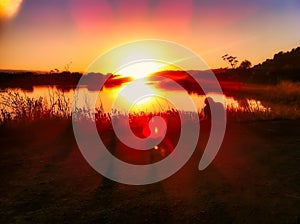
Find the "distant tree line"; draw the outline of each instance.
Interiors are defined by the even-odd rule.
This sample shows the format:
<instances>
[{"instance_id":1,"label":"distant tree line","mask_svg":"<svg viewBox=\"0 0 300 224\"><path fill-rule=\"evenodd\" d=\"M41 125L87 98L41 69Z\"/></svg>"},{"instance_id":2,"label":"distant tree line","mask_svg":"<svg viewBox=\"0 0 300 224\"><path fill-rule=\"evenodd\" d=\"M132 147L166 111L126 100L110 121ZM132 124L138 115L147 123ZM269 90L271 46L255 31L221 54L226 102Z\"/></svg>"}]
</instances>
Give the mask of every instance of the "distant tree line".
<instances>
[{"instance_id":1,"label":"distant tree line","mask_svg":"<svg viewBox=\"0 0 300 224\"><path fill-rule=\"evenodd\" d=\"M4 89L9 88L19 88L30 91L33 90L33 86L45 86L52 85L59 86L63 89L66 88L66 90L71 86L76 86L76 85L82 76L82 74L80 73L73 73L63 72L59 73L41 74L33 72L10 73L1 72L0 77L0 88Z\"/></svg>"},{"instance_id":2,"label":"distant tree line","mask_svg":"<svg viewBox=\"0 0 300 224\"><path fill-rule=\"evenodd\" d=\"M254 66L248 60L244 60L238 65L239 62L236 56L232 56L228 54L222 56L223 60L229 63L230 68L223 68L213 70L219 80L224 80L245 82L268 83L277 83L283 80L286 80L300 82L300 47L297 47L288 52L280 52L274 55L274 57ZM0 72L0 91L7 88L20 88L28 90L33 90L33 86L52 85L59 87L66 90L73 88L75 88L81 78L83 77L83 84L86 84L88 88L93 89L100 88L97 84L99 80L103 80L106 75L99 73L91 73L83 75L83 74L69 71L71 61L70 63L66 65L63 72L61 72L57 69L52 70L47 74L42 74L30 72L14 73ZM166 76L177 77L179 83L188 90L197 89L192 85L194 81L189 79L185 71L165 71L158 74ZM105 83L105 86L110 87L120 85L121 83L130 81L131 77L118 77L118 75L106 74L111 76ZM204 76L205 71L196 71L198 77Z\"/></svg>"},{"instance_id":3,"label":"distant tree line","mask_svg":"<svg viewBox=\"0 0 300 224\"><path fill-rule=\"evenodd\" d=\"M226 69L221 69L215 70L217 77L222 80L223 79L249 82L270 83L277 83L283 80L286 80L300 82L300 46L287 52L280 52L274 55L272 59L268 59L265 61L252 67L251 61L246 60L242 61L238 67L238 62L237 57L233 56L227 54L222 56L222 59L228 62L231 67Z\"/></svg>"},{"instance_id":4,"label":"distant tree line","mask_svg":"<svg viewBox=\"0 0 300 224\"><path fill-rule=\"evenodd\" d=\"M251 71L252 78L259 80L257 81L273 82L277 82L283 80L298 81L299 83L300 79L300 47L297 47L288 52L280 52L274 55L273 59L268 59L262 63L254 66Z\"/></svg>"},{"instance_id":5,"label":"distant tree line","mask_svg":"<svg viewBox=\"0 0 300 224\"><path fill-rule=\"evenodd\" d=\"M0 91L9 88L20 88L28 91L32 91L34 86L55 86L60 89L67 91L75 88L80 80L80 83L85 86L90 90L99 90L101 81L107 79L105 82L105 86L108 87L118 86L125 82L131 81L131 77L119 77L121 76L111 74L93 73L84 74L75 72L72 73L68 71L58 72L51 72L46 74L41 74L33 72L9 73L4 72L0 72ZM109 78L106 76L109 75Z\"/></svg>"}]
</instances>

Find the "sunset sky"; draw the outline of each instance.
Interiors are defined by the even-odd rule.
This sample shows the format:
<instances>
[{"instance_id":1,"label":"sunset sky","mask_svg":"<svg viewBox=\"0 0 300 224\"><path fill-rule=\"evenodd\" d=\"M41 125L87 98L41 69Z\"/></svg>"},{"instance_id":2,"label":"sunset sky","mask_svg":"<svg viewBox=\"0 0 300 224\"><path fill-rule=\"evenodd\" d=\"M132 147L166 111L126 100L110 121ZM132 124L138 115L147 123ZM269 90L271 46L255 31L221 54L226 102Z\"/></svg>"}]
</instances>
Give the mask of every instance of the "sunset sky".
<instances>
[{"instance_id":1,"label":"sunset sky","mask_svg":"<svg viewBox=\"0 0 300 224\"><path fill-rule=\"evenodd\" d=\"M256 64L270 58L279 51L287 51L300 45L300 0L282 0L230 0L226 1L220 0L169 0L162 1L156 0L131 0L125 1L109 0L5 0L1 4L0 18L0 69L18 69L47 71L57 68L61 70L72 60L71 71L83 71L99 56L110 49L127 42L143 39L161 39L176 42L190 49L204 59L211 68L225 67L229 66L220 57L226 53L237 56L240 61L247 59ZM10 1L12 6L8 9ZM191 69L196 69L192 64Z\"/></svg>"}]
</instances>

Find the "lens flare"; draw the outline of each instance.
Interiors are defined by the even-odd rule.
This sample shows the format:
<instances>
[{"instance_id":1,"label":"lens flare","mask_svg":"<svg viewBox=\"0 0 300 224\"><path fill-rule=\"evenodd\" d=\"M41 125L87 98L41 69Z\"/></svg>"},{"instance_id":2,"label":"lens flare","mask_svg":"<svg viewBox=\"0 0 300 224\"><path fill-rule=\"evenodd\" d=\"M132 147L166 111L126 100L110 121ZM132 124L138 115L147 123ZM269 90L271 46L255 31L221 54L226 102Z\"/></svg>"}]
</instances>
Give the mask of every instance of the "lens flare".
<instances>
[{"instance_id":1,"label":"lens flare","mask_svg":"<svg viewBox=\"0 0 300 224\"><path fill-rule=\"evenodd\" d=\"M116 157L112 154L99 136L95 119L88 117L83 121L77 107L73 106L72 115L72 121L74 134L79 148L87 162L97 171L104 176L119 183L135 185L142 185L151 184L166 179L183 167L193 154L197 146L200 132L200 123L198 113L194 103L192 99L182 86L177 83L172 77L164 77L156 74L155 78L162 79L167 82L175 89L183 91L182 96L164 91L153 91L150 85L143 85L149 83L139 79L135 80L123 88L118 94L112 106L113 113L111 119L112 129L116 138L121 144L134 150L142 150L147 151L159 147L160 154L164 159L157 162L144 165L139 165L125 162ZM146 71L142 68L143 74L153 70L152 63L149 67L144 65L151 61L163 62L168 65L174 65L182 70L187 70L185 58L190 62L194 62L199 68L205 66L205 62L190 50L182 46L175 43L162 40L141 40L134 42L128 43L115 48L98 58L87 68L86 73L98 70L111 62L115 62L110 64L113 75L117 71L127 66L139 63L145 68L152 68ZM144 137L134 134L132 127L132 117L130 111L136 103L143 99L153 97L153 92L155 97L164 99L176 108L180 108L183 102L188 103L184 111L192 107L191 113L177 113L179 117L175 118L168 112L165 117L163 107L160 113L146 115L145 122L143 124L144 130L138 127L140 132L143 132ZM226 125L226 112L224 109L224 99L221 97L220 102L214 103L210 103L211 119L211 129L209 138L203 154L199 163L199 170L203 170L212 162L220 147L225 133ZM204 77L205 81L201 82L195 78L195 74L188 73L193 79L202 89L206 96L213 89L216 94L221 94L222 90L218 81L211 70L207 70ZM168 154L166 148L159 146L166 137L168 125L171 128L179 128L174 131L180 134L177 144L172 147L172 153ZM131 49L143 49L142 46L153 46L149 49L155 50L160 53L151 58L133 53ZM78 83L73 105L77 102L88 97L81 93L78 88L85 83L82 78ZM133 104L125 105L124 114L114 110L124 103L124 98ZM101 89L110 76L103 79L99 79L97 85ZM125 57L126 63L119 64L123 52L132 52ZM91 102L92 108L95 108L98 99L91 98ZM167 54L161 54L162 49L166 49ZM140 113L139 118L144 118L144 113ZM171 120L179 121L174 125ZM197 116L190 116L193 114Z\"/></svg>"},{"instance_id":2,"label":"lens flare","mask_svg":"<svg viewBox=\"0 0 300 224\"><path fill-rule=\"evenodd\" d=\"M1 0L0 3L0 19L10 19L14 17L18 12L22 3L22 0Z\"/></svg>"}]
</instances>

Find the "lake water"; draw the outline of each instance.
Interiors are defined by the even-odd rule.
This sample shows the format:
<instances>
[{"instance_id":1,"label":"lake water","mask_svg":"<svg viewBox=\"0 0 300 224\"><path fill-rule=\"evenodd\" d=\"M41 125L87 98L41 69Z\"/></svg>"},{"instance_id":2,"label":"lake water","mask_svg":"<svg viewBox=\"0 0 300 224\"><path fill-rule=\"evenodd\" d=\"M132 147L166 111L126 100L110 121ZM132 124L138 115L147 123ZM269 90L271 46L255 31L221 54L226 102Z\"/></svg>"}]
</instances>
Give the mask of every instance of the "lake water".
<instances>
[{"instance_id":1,"label":"lake water","mask_svg":"<svg viewBox=\"0 0 300 224\"><path fill-rule=\"evenodd\" d=\"M35 86L32 91L28 91L17 89L13 89L7 90L1 93L2 97L6 95L8 91L17 91L22 96L26 96L32 98L37 98L42 97L50 104L57 97L62 97L69 102L70 108L75 102L77 108L82 108L91 109L95 107L104 110L104 112L110 112L114 109L123 113L132 112L154 112L165 111L174 108L181 111L196 111L201 112L205 105L204 101L206 97L211 97L216 102L223 102L225 107L229 110L241 110L264 111L269 110L261 102L254 99L246 99L242 102L231 97L211 92L206 95L202 95L195 93L188 93L184 90L175 88L164 88L156 82L147 83L143 82L143 83L130 84L124 83L118 86L108 87L104 87L100 92L96 91L92 91L83 86L77 89L73 88L69 88L68 90L61 90L54 86ZM193 102L194 106L193 108L189 102L190 99ZM176 106L173 101L169 99L176 99ZM117 97L119 97L116 103L115 101ZM80 95L80 99L77 97Z\"/></svg>"}]
</instances>

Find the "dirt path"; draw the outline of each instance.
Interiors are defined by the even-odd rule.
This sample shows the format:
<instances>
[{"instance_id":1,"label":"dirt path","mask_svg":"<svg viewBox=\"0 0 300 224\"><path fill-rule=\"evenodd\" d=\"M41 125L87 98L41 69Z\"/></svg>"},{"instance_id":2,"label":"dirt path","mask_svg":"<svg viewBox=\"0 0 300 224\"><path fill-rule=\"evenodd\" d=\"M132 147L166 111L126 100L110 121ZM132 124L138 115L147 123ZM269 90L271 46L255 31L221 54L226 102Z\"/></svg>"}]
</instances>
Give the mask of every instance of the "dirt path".
<instances>
[{"instance_id":1,"label":"dirt path","mask_svg":"<svg viewBox=\"0 0 300 224\"><path fill-rule=\"evenodd\" d=\"M179 172L162 182L145 186L129 186L112 182L104 178L90 168L81 155L75 144L69 124L62 124L54 129L37 126L29 129L1 129L0 142L1 146L0 163L0 193L0 223L58 222L75 223L159 223L164 222L179 223L295 223L299 222L300 208L300 173L299 169L300 155L300 120L296 121L264 121L252 123L230 123L222 146L215 160L206 170L199 172L197 168L205 140L200 141L199 148L190 160Z\"/></svg>"}]
</instances>

